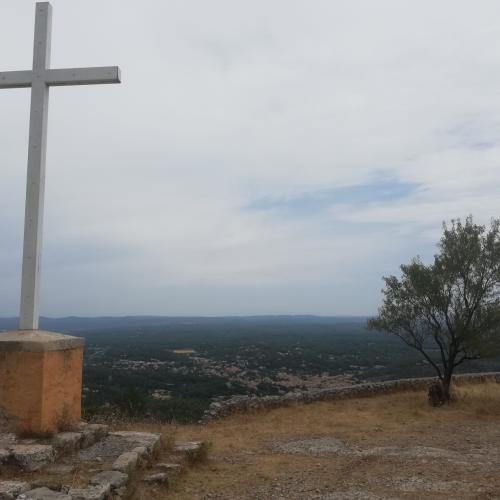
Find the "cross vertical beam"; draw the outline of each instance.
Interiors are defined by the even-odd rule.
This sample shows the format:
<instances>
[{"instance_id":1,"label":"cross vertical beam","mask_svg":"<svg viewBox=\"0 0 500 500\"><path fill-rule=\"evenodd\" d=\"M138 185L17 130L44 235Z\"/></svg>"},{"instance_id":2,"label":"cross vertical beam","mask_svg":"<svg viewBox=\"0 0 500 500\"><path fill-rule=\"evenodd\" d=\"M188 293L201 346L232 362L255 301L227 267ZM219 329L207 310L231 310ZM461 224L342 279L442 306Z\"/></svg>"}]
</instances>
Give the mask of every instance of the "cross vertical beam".
<instances>
[{"instance_id":1,"label":"cross vertical beam","mask_svg":"<svg viewBox=\"0 0 500 500\"><path fill-rule=\"evenodd\" d=\"M19 330L38 330L39 318L40 272L41 263L46 159L47 125L50 86L84 85L121 83L120 70L117 66L82 68L50 69L51 26L52 10L49 2L36 2L33 66L31 71L14 71L0 72L0 89L31 87L31 99L28 159L22 273L21 300Z\"/></svg>"},{"instance_id":2,"label":"cross vertical beam","mask_svg":"<svg viewBox=\"0 0 500 500\"><path fill-rule=\"evenodd\" d=\"M49 87L45 81L45 71L50 65L51 28L52 10L51 5L47 2L36 4L34 47L32 78L27 178L22 275L20 317L19 330L37 330L39 319L40 273L42 246L46 158L47 128L49 97Z\"/></svg>"}]
</instances>

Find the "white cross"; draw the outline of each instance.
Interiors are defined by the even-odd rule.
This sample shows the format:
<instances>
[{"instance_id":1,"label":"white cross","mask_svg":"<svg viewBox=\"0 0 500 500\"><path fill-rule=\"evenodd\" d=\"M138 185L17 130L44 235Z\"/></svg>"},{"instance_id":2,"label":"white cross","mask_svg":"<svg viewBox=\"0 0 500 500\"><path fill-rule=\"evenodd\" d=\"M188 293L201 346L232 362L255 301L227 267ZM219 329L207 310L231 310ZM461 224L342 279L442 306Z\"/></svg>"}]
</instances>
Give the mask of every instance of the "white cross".
<instances>
[{"instance_id":1,"label":"white cross","mask_svg":"<svg viewBox=\"0 0 500 500\"><path fill-rule=\"evenodd\" d=\"M33 70L0 72L0 88L12 88L31 87L31 98L26 198L20 316L19 330L38 330L39 317L40 265L41 260L46 154L47 123L49 92L50 86L120 83L120 71L118 67L75 68L65 69L50 69L51 28L52 8L49 2L36 3Z\"/></svg>"}]
</instances>

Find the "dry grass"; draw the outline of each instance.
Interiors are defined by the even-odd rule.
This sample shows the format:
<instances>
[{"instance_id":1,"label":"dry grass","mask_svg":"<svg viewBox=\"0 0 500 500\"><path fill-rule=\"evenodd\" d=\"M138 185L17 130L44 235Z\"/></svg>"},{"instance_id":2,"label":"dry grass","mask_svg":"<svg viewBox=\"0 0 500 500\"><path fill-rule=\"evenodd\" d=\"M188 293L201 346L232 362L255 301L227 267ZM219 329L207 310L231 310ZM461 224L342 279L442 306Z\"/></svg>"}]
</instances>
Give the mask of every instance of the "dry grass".
<instances>
[{"instance_id":1,"label":"dry grass","mask_svg":"<svg viewBox=\"0 0 500 500\"><path fill-rule=\"evenodd\" d=\"M274 480L285 472L300 473L315 467L327 467L329 477L344 476L354 478L357 470L365 470L365 473L391 474L391 469L381 465L372 456L355 460L321 459L315 457L272 454L265 444L270 441L315 436L332 436L357 446L386 446L394 444L412 446L416 445L460 450L464 440L491 440L483 424L493 425L496 443L500 445L500 385L488 383L455 387L455 403L439 408L433 408L428 405L425 392L399 393L375 397L316 403L234 416L205 426L162 426L163 435L175 435L178 440L200 440L213 443L212 459L209 463L190 470L177 481L167 495L164 490L150 496L151 500L170 498L178 500L194 500L209 492L219 492L223 498L251 498L244 495L254 485ZM138 490L138 499L142 498Z\"/></svg>"},{"instance_id":2,"label":"dry grass","mask_svg":"<svg viewBox=\"0 0 500 500\"><path fill-rule=\"evenodd\" d=\"M204 426L177 426L174 431L179 439L211 440L216 450L251 449L259 449L263 442L273 439L285 439L292 436L314 433L320 435L334 433L340 438L355 438L361 440L365 437L372 436L373 432L396 433L413 428L441 425L451 422L459 422L474 421L482 417L500 416L500 385L491 383L455 387L456 401L441 408L433 408L428 405L425 392L399 393L381 396L301 405L235 416ZM163 432L170 432L171 426L163 426Z\"/></svg>"}]
</instances>

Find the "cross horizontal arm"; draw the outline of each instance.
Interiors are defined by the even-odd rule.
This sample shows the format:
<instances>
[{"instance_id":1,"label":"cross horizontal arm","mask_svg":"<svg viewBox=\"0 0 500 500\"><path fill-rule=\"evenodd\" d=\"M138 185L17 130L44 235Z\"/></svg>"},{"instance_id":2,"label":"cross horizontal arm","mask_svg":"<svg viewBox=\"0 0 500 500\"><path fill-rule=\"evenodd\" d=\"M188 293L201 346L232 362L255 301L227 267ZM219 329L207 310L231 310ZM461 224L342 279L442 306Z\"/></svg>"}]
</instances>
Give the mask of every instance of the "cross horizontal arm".
<instances>
[{"instance_id":1,"label":"cross horizontal arm","mask_svg":"<svg viewBox=\"0 0 500 500\"><path fill-rule=\"evenodd\" d=\"M115 66L111 67L79 68L57 69L47 69L45 75L45 83L50 86L82 85L116 83L120 83L120 71L118 67Z\"/></svg>"},{"instance_id":2,"label":"cross horizontal arm","mask_svg":"<svg viewBox=\"0 0 500 500\"><path fill-rule=\"evenodd\" d=\"M30 87L32 82L32 73L31 69L26 71L18 71L0 72L0 88L21 88Z\"/></svg>"}]
</instances>

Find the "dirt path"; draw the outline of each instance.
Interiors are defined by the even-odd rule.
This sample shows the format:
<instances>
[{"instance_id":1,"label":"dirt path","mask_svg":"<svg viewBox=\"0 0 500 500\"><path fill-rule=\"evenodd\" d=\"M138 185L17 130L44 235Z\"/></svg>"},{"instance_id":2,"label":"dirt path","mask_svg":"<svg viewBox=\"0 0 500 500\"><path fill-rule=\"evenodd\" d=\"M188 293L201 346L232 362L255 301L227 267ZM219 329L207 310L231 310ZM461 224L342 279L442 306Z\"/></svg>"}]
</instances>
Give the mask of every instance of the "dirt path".
<instances>
[{"instance_id":1,"label":"dirt path","mask_svg":"<svg viewBox=\"0 0 500 500\"><path fill-rule=\"evenodd\" d=\"M450 407L435 409L428 407L424 393L397 394L364 399L326 402L237 416L205 426L189 426L176 428L176 438L201 439L213 442L212 457L207 464L193 468L158 498L181 500L222 499L226 500L249 499L316 499L320 500L355 499L500 499L500 385L467 386L458 390L459 400Z\"/></svg>"}]
</instances>

